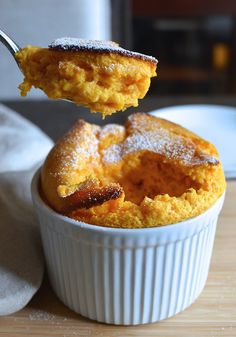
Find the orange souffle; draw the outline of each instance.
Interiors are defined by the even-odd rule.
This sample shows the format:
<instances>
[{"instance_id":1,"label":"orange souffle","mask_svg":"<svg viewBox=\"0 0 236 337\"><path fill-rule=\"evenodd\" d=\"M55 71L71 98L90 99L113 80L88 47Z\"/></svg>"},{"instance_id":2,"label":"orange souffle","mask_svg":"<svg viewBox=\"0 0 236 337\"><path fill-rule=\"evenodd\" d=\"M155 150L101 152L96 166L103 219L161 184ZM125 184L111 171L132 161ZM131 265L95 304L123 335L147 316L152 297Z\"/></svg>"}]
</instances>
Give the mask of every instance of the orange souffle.
<instances>
[{"instance_id":1,"label":"orange souffle","mask_svg":"<svg viewBox=\"0 0 236 337\"><path fill-rule=\"evenodd\" d=\"M138 99L143 98L149 89L151 77L156 76L156 70L157 60L153 57L126 50L118 46L116 43L107 41L95 41L68 38L58 39L47 48L43 48L31 46L27 46L19 51L16 55L18 61L21 69L25 77L23 83L19 86L22 96L26 96L32 86L42 89L50 99L68 99L79 105L83 105L87 107L93 112L101 112L104 117L117 111L124 110L131 106L138 107Z\"/></svg>"},{"instance_id":2,"label":"orange souffle","mask_svg":"<svg viewBox=\"0 0 236 337\"><path fill-rule=\"evenodd\" d=\"M223 169L216 149L212 144L174 123L142 113L130 115L124 127L119 125L111 124L101 127L87 123L82 120L78 121L68 133L60 140L56 144L47 157L41 171L41 191L44 198L53 209L69 217L91 224L103 226L123 228L139 228L159 226L178 222L199 215L213 205L224 192L226 184Z\"/></svg>"}]
</instances>

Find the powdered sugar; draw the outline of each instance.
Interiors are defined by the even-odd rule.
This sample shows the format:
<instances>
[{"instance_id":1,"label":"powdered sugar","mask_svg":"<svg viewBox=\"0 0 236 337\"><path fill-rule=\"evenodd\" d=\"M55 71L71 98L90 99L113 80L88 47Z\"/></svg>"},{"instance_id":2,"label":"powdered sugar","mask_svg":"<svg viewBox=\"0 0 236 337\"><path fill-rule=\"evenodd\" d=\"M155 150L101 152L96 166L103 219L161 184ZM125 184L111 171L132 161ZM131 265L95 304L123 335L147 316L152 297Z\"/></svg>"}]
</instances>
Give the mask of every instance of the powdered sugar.
<instances>
[{"instance_id":1,"label":"powdered sugar","mask_svg":"<svg viewBox=\"0 0 236 337\"><path fill-rule=\"evenodd\" d=\"M66 37L62 37L64 38L59 38L52 42L49 46L50 49L63 50L76 51L80 50L84 50L96 52L115 53L130 57L133 57L152 62L157 64L157 59L151 56L146 55L121 48L118 44L112 41L94 40L88 40L76 38Z\"/></svg>"},{"instance_id":2,"label":"powdered sugar","mask_svg":"<svg viewBox=\"0 0 236 337\"><path fill-rule=\"evenodd\" d=\"M90 125L86 123L82 120L79 120L74 126L64 137L60 142L60 146L55 148L54 153L54 157L61 166L60 172L56 175L61 174L59 175L67 174L68 169L77 169L79 164L89 160L91 160L91 162L95 162L99 157L98 147L99 143L96 134L100 128L96 126Z\"/></svg>"},{"instance_id":3,"label":"powdered sugar","mask_svg":"<svg viewBox=\"0 0 236 337\"><path fill-rule=\"evenodd\" d=\"M105 138L110 135L116 136L121 135L123 135L125 131L125 128L123 126L116 124L108 124L103 127L102 127L100 132L99 135L99 139L101 140Z\"/></svg>"},{"instance_id":4,"label":"powdered sugar","mask_svg":"<svg viewBox=\"0 0 236 337\"><path fill-rule=\"evenodd\" d=\"M219 162L216 158L204 153L196 153L196 146L190 141L180 136L171 134L166 130L162 128L158 128L155 130L147 131L143 131L136 133L132 134L126 138L126 140L118 144L113 145L109 147L104 151L103 156L103 161L108 164L116 163L124 157L132 153L147 150L156 153L165 157L166 159L171 160L181 161L185 165L195 165L202 164L208 162L213 164Z\"/></svg>"},{"instance_id":5,"label":"powdered sugar","mask_svg":"<svg viewBox=\"0 0 236 337\"><path fill-rule=\"evenodd\" d=\"M183 165L190 166L209 164L218 164L218 159L202 151L194 141L175 132L163 120L142 114L135 114L129 117L126 127L115 124L109 124L103 127L91 125L83 121L79 121L74 127L61 141L62 142L54 155L61 168L58 171L60 175L67 174L70 169L75 171L89 162L92 165L100 165L100 159L105 165L113 164L118 162L127 155L143 151L149 151L163 156L163 160L169 160L179 162ZM102 140L111 135L112 137L111 141L112 145L107 145L102 149Z\"/></svg>"},{"instance_id":6,"label":"powdered sugar","mask_svg":"<svg viewBox=\"0 0 236 337\"><path fill-rule=\"evenodd\" d=\"M55 319L55 315L52 314L42 310L33 310L29 315L29 319L32 321L53 321Z\"/></svg>"},{"instance_id":7,"label":"powdered sugar","mask_svg":"<svg viewBox=\"0 0 236 337\"><path fill-rule=\"evenodd\" d=\"M98 40L92 40L77 38L67 37L64 37L56 39L49 45L49 48L54 48L59 47L65 49L69 49L72 47L83 49L83 48L90 49L105 49L105 50L109 48L119 48L118 44L112 41Z\"/></svg>"}]
</instances>

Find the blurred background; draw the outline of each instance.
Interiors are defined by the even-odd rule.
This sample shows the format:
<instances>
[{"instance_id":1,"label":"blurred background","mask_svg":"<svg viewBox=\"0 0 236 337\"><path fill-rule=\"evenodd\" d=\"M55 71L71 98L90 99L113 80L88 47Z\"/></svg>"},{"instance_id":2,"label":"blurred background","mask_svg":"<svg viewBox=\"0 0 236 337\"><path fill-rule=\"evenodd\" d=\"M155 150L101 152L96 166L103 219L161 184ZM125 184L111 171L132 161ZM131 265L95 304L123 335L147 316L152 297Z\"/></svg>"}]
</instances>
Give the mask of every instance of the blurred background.
<instances>
[{"instance_id":1,"label":"blurred background","mask_svg":"<svg viewBox=\"0 0 236 337\"><path fill-rule=\"evenodd\" d=\"M102 122L100 114L89 114L87 110L69 103L60 101L51 101L39 90L32 90L26 98L20 97L17 87L22 80L22 75L16 65L14 60L6 48L0 43L0 100L36 123L46 132L55 139L71 125L75 119L81 116L89 121L100 123L118 122L122 123L129 113L137 110L148 111L170 105L174 105L194 103L208 103L230 105L236 106L236 0L228 0L97 0L0 0L0 28L8 34L21 46L31 44L45 47L57 37L68 36L92 39L111 39L118 42L123 47L155 56L159 61L157 72L158 76L152 80L152 84L146 98L140 101L140 106L136 109L131 108L121 114L116 114ZM50 118L58 121L50 124ZM65 110L68 112L65 119Z\"/></svg>"},{"instance_id":2,"label":"blurred background","mask_svg":"<svg viewBox=\"0 0 236 337\"><path fill-rule=\"evenodd\" d=\"M158 76L160 78L154 80L151 90L152 95L156 92L160 94L197 95L207 95L232 94L236 93L236 2L233 0L194 0L190 1L184 0L173 1L167 0L163 1L153 0L134 0L130 2L131 20L131 25L130 42L133 48L148 53L155 56L159 59Z\"/></svg>"},{"instance_id":3,"label":"blurred background","mask_svg":"<svg viewBox=\"0 0 236 337\"><path fill-rule=\"evenodd\" d=\"M0 26L22 46L29 44L47 46L55 37L71 36L95 39L112 39L118 42L124 47L152 55L159 59L158 78L154 79L150 91L150 95L221 95L236 93L236 0L180 0L176 1L170 0L46 0L1 0L0 21ZM21 76L5 47L0 45L0 98L9 98L18 97L17 84L21 81ZM43 97L42 93L38 90L31 93L31 97Z\"/></svg>"},{"instance_id":4,"label":"blurred background","mask_svg":"<svg viewBox=\"0 0 236 337\"><path fill-rule=\"evenodd\" d=\"M10 36L20 46L24 46L28 44L45 47L57 37L70 36L94 39L111 39L111 7L110 0L40 0L0 0L0 29ZM13 58L11 56L5 46L0 43L0 99L10 99L19 98L18 84L22 81L22 75L18 69ZM33 98L46 98L44 94L39 90L32 90L28 97Z\"/></svg>"}]
</instances>

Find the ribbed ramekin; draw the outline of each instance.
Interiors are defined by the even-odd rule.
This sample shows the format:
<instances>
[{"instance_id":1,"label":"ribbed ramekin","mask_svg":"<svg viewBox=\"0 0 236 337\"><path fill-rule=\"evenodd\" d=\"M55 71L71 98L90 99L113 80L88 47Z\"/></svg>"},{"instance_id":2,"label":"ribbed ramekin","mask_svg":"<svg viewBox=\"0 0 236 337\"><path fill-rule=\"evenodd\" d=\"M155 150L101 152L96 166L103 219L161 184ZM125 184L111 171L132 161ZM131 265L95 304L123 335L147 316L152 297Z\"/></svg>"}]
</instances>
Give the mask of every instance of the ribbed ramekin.
<instances>
[{"instance_id":1,"label":"ribbed ramekin","mask_svg":"<svg viewBox=\"0 0 236 337\"><path fill-rule=\"evenodd\" d=\"M149 323L159 321L174 315L183 310L193 303L203 289L207 278L214 240L217 219L224 200L224 195L209 209L201 215L179 223L162 227L139 229L116 229L91 225L77 221L59 214L47 206L41 198L38 191L39 170L35 175L32 182L32 197L39 219L42 239L49 277L52 287L63 303L76 312L91 319L106 323L128 325Z\"/></svg>"}]
</instances>

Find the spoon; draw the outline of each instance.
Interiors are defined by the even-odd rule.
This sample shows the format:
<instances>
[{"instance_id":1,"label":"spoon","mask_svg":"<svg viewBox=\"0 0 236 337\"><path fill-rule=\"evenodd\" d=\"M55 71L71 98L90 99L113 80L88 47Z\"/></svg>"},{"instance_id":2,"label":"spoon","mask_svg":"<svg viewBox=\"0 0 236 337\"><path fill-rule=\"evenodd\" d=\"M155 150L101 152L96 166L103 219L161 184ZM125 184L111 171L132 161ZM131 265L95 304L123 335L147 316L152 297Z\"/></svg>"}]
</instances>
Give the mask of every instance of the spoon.
<instances>
[{"instance_id":1,"label":"spoon","mask_svg":"<svg viewBox=\"0 0 236 337\"><path fill-rule=\"evenodd\" d=\"M0 31L0 40L7 48L10 52L14 58L19 68L19 64L15 56L15 55L21 48L6 34L1 30Z\"/></svg>"},{"instance_id":2,"label":"spoon","mask_svg":"<svg viewBox=\"0 0 236 337\"><path fill-rule=\"evenodd\" d=\"M0 31L0 40L7 48L10 52L14 58L20 70L21 70L19 63L15 56L16 53L22 49L5 33L1 30ZM72 102L71 100L67 99L61 99L64 101Z\"/></svg>"}]
</instances>

